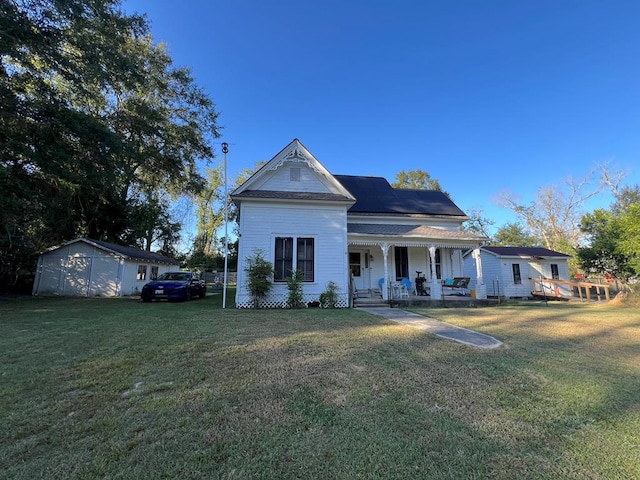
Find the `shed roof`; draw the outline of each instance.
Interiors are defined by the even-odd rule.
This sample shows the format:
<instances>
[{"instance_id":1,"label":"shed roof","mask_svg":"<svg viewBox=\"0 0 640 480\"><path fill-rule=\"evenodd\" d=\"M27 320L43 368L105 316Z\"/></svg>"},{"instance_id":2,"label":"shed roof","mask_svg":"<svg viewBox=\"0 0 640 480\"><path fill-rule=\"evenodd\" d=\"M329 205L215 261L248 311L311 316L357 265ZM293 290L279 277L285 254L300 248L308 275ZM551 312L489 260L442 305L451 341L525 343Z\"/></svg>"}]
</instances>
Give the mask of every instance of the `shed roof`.
<instances>
[{"instance_id":1,"label":"shed roof","mask_svg":"<svg viewBox=\"0 0 640 480\"><path fill-rule=\"evenodd\" d=\"M565 254L542 247L515 247L493 246L483 246L482 249L497 256L507 256L530 257L557 257L570 258L570 255Z\"/></svg>"},{"instance_id":2,"label":"shed roof","mask_svg":"<svg viewBox=\"0 0 640 480\"><path fill-rule=\"evenodd\" d=\"M350 207L349 212L354 213L411 214L441 215L448 216L466 216L447 195L440 191L432 190L400 189L392 187L387 180L381 177L341 175L333 175L356 199L356 203Z\"/></svg>"},{"instance_id":3,"label":"shed roof","mask_svg":"<svg viewBox=\"0 0 640 480\"><path fill-rule=\"evenodd\" d=\"M118 254L130 259L142 260L157 263L161 263L175 265L179 265L180 262L172 258L156 253L143 250L138 248L120 245L100 240L85 238L80 238L66 242L62 245L53 247L46 251L52 251L71 244L81 242L86 243L107 251Z\"/></svg>"}]
</instances>

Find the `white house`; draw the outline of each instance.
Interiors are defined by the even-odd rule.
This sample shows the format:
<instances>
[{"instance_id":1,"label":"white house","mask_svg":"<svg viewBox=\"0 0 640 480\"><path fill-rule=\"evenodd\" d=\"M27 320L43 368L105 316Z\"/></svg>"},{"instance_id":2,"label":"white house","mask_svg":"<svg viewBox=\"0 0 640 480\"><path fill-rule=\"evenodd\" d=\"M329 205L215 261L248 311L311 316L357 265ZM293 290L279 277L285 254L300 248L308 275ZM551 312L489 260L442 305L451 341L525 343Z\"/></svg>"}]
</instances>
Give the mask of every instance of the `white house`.
<instances>
[{"instance_id":1,"label":"white house","mask_svg":"<svg viewBox=\"0 0 640 480\"><path fill-rule=\"evenodd\" d=\"M100 296L113 297L138 294L143 285L166 271L179 269L179 261L154 253L134 248L86 238L79 238L51 248L39 255L33 289L33 295L86 296Z\"/></svg>"},{"instance_id":2,"label":"white house","mask_svg":"<svg viewBox=\"0 0 640 480\"><path fill-rule=\"evenodd\" d=\"M350 289L373 291L380 289L383 298L389 299L393 282L408 278L413 290L418 272L424 277L432 296L440 296L442 279L463 275L463 252L472 249L478 256L480 243L487 239L461 231L461 224L469 218L443 193L438 191L394 189L384 178L331 174L308 150L299 140L295 139L230 195L239 209L238 285L235 304L240 308L252 306L244 272L246 259L258 250L275 266L274 287L263 306L283 306L287 295L286 280L294 268L304 273L303 291L306 302L317 300L329 281L336 282L340 292L340 306L348 307ZM477 298L486 298L479 269L477 276Z\"/></svg>"},{"instance_id":3,"label":"white house","mask_svg":"<svg viewBox=\"0 0 640 480\"><path fill-rule=\"evenodd\" d=\"M487 293L491 297L526 298L531 297L533 291L538 289L540 279L569 280L568 260L571 256L540 247L514 247L482 246L480 250L480 257L469 252L464 253L464 274L471 277L469 288L475 289L477 279L472 276L476 270L481 269ZM558 296L571 296L572 292L568 285L558 285L559 292L552 292ZM538 284L534 289L534 282L537 278Z\"/></svg>"}]
</instances>

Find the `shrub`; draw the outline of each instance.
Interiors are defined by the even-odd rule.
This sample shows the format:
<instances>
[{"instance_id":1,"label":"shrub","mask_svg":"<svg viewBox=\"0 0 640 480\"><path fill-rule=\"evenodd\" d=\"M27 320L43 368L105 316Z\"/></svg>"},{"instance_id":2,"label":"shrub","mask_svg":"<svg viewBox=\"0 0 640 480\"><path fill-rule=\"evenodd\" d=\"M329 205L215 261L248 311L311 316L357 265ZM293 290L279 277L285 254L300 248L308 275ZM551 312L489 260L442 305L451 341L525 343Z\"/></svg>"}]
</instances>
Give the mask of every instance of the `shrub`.
<instances>
[{"instance_id":1,"label":"shrub","mask_svg":"<svg viewBox=\"0 0 640 480\"><path fill-rule=\"evenodd\" d=\"M319 300L320 304L322 308L336 308L339 299L338 294L338 287L336 283L330 280L327 284L326 288L321 294Z\"/></svg>"},{"instance_id":2,"label":"shrub","mask_svg":"<svg viewBox=\"0 0 640 480\"><path fill-rule=\"evenodd\" d=\"M304 277L304 273L299 270L295 270L290 275L287 280L287 287L288 291L287 304L288 308L301 308L304 306L303 297L303 285L302 281Z\"/></svg>"},{"instance_id":3,"label":"shrub","mask_svg":"<svg viewBox=\"0 0 640 480\"><path fill-rule=\"evenodd\" d=\"M254 255L246 258L246 266L244 270L247 275L247 279L246 284L253 301L255 308L260 308L260 300L268 294L272 287L271 278L273 274L273 265L265 259L263 250L259 249L254 249Z\"/></svg>"}]
</instances>

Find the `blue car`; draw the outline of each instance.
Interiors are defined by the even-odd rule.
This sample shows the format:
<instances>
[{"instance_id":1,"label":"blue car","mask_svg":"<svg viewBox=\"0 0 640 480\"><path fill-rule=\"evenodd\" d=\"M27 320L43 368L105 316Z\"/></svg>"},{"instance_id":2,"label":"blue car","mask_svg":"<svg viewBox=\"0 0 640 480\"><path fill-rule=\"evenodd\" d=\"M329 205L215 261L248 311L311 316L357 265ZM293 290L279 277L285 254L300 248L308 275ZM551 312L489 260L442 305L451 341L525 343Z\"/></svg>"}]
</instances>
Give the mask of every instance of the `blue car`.
<instances>
[{"instance_id":1,"label":"blue car","mask_svg":"<svg viewBox=\"0 0 640 480\"><path fill-rule=\"evenodd\" d=\"M177 271L179 272L167 272L160 275L157 279L146 284L142 287L141 297L142 301L147 302L154 300L189 300L195 297L204 298L206 293L206 284L197 273Z\"/></svg>"}]
</instances>

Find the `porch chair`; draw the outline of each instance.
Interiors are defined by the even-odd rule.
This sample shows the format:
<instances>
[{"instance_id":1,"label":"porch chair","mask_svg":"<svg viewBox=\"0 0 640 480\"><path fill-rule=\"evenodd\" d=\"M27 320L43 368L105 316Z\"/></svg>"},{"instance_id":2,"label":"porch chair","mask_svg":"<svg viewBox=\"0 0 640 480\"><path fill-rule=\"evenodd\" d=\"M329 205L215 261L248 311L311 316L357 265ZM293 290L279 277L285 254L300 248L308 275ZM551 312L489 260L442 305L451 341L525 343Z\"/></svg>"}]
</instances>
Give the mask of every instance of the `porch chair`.
<instances>
[{"instance_id":1,"label":"porch chair","mask_svg":"<svg viewBox=\"0 0 640 480\"><path fill-rule=\"evenodd\" d=\"M413 290L412 283L409 278L405 277L401 279L401 283L405 286L407 293L406 295L408 299L409 295L414 294L415 296L415 290L414 288Z\"/></svg>"},{"instance_id":2,"label":"porch chair","mask_svg":"<svg viewBox=\"0 0 640 480\"><path fill-rule=\"evenodd\" d=\"M409 299L409 292L405 284L402 280L400 281L396 281L391 283L393 295L392 294L393 298L401 298L399 299L405 298Z\"/></svg>"}]
</instances>

